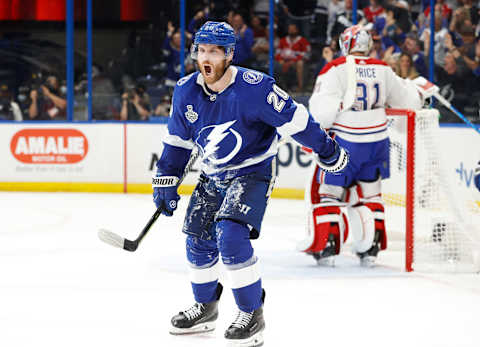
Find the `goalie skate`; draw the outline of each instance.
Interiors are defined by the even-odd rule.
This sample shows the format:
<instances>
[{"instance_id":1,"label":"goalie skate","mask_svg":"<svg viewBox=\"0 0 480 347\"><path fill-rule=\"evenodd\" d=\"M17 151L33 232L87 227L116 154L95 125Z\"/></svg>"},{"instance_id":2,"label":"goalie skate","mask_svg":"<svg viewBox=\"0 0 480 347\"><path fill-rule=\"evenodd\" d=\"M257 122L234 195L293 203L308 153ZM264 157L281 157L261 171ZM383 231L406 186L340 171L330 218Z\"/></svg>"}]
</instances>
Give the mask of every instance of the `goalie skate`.
<instances>
[{"instance_id":1,"label":"goalie skate","mask_svg":"<svg viewBox=\"0 0 480 347\"><path fill-rule=\"evenodd\" d=\"M381 233L378 229L375 232L374 240L373 244L371 248L365 252L359 253L357 253L357 255L360 259L360 265L363 267L373 267L375 264L376 259L379 251L380 251L380 237Z\"/></svg>"},{"instance_id":2,"label":"goalie skate","mask_svg":"<svg viewBox=\"0 0 480 347\"><path fill-rule=\"evenodd\" d=\"M317 262L318 265L322 266L333 267L335 266L336 244L335 236L333 234L329 234L327 244L323 251L319 252L313 252L311 253L314 258Z\"/></svg>"},{"instance_id":3,"label":"goalie skate","mask_svg":"<svg viewBox=\"0 0 480 347\"><path fill-rule=\"evenodd\" d=\"M217 287L217 300L209 303L196 303L187 309L174 316L171 321L172 326L170 329L170 334L174 335L195 334L208 332L214 330L216 326L216 320L218 317L218 304L223 288L220 282Z\"/></svg>"}]
</instances>

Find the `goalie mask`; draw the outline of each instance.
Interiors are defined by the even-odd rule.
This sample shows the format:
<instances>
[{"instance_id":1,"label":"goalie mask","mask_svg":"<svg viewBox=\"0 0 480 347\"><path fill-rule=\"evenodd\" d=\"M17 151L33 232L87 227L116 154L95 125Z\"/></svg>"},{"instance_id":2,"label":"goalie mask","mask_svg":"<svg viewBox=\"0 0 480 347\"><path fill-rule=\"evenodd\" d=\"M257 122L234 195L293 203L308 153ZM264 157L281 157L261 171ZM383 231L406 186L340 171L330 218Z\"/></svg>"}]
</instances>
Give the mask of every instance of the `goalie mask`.
<instances>
[{"instance_id":1,"label":"goalie mask","mask_svg":"<svg viewBox=\"0 0 480 347\"><path fill-rule=\"evenodd\" d=\"M211 44L219 46L224 47L225 54L225 58L233 55L235 46L236 39L234 30L228 23L224 22L220 22L208 21L199 29L195 35L194 43L191 48L191 57L196 60L198 56L198 48L200 44Z\"/></svg>"},{"instance_id":2,"label":"goalie mask","mask_svg":"<svg viewBox=\"0 0 480 347\"><path fill-rule=\"evenodd\" d=\"M346 56L354 52L360 52L365 53L365 55L369 53L373 45L373 41L370 34L360 25L355 25L348 28L340 35L339 42L343 55Z\"/></svg>"}]
</instances>

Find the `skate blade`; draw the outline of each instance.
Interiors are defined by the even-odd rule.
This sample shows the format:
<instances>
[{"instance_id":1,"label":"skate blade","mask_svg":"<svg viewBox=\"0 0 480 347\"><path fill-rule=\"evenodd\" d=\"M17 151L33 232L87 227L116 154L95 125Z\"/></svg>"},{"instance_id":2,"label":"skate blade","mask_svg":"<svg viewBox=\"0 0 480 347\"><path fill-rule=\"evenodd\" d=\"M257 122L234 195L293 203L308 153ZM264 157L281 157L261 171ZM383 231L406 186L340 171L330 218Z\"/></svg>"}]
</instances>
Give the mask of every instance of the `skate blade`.
<instances>
[{"instance_id":1,"label":"skate blade","mask_svg":"<svg viewBox=\"0 0 480 347\"><path fill-rule=\"evenodd\" d=\"M263 337L263 331L258 332L252 336L246 339L227 339L227 347L256 347L263 346L264 342Z\"/></svg>"},{"instance_id":2,"label":"skate blade","mask_svg":"<svg viewBox=\"0 0 480 347\"><path fill-rule=\"evenodd\" d=\"M317 264L320 266L329 267L335 267L335 258L334 256L330 256L330 257L321 258L317 260Z\"/></svg>"},{"instance_id":3,"label":"skate blade","mask_svg":"<svg viewBox=\"0 0 480 347\"><path fill-rule=\"evenodd\" d=\"M216 328L216 326L215 322L208 322L204 323L201 323L190 328L183 328L171 327L169 332L173 335L180 335L197 334L204 333L212 331Z\"/></svg>"},{"instance_id":4,"label":"skate blade","mask_svg":"<svg viewBox=\"0 0 480 347\"><path fill-rule=\"evenodd\" d=\"M376 257L371 256L367 256L361 259L360 260L360 264L362 267L371 268L375 266Z\"/></svg>"}]
</instances>

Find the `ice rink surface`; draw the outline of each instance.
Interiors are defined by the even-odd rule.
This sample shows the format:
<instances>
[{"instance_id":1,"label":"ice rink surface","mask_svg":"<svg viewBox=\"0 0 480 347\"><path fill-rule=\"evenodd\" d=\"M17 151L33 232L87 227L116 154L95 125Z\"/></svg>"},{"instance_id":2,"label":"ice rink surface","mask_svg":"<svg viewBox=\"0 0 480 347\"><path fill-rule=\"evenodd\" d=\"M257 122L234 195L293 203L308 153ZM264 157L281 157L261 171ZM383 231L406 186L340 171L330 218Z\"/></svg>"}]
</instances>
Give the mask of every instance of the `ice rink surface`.
<instances>
[{"instance_id":1,"label":"ice rink surface","mask_svg":"<svg viewBox=\"0 0 480 347\"><path fill-rule=\"evenodd\" d=\"M149 195L54 193L0 193L0 347L66 347L81 346L124 347L225 346L223 332L235 317L237 311L226 280L222 280L226 287L220 305L220 315L215 332L202 335L182 337L168 335L170 317L193 303L184 254L184 235L180 232L188 197L182 197L179 209L172 218L161 216L137 251L133 253L110 247L97 239L97 230L104 227L130 239L135 238L153 213L154 207ZM266 297L264 313L266 321L265 346L289 346L382 347L389 346L448 347L480 347L480 274L441 275L403 272L403 252L387 251L380 254L377 267L370 269L359 268L357 259L346 249L334 268L321 268L315 265L312 258L295 251L295 242L304 236L303 201L274 199L270 203L263 224L261 238L252 243L260 260Z\"/></svg>"}]
</instances>

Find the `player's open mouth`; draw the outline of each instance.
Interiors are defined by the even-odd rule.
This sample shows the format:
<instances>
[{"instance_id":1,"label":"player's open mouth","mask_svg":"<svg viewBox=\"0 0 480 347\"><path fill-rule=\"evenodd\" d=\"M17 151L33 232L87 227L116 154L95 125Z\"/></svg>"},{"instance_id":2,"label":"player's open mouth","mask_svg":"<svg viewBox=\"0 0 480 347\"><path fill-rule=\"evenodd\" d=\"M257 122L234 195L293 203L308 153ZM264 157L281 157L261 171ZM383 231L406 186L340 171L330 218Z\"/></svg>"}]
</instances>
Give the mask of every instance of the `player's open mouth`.
<instances>
[{"instance_id":1,"label":"player's open mouth","mask_svg":"<svg viewBox=\"0 0 480 347\"><path fill-rule=\"evenodd\" d=\"M212 73L213 69L211 65L204 65L204 70L206 74L207 75L213 74Z\"/></svg>"}]
</instances>

